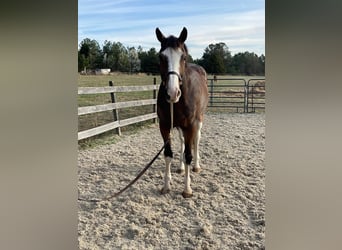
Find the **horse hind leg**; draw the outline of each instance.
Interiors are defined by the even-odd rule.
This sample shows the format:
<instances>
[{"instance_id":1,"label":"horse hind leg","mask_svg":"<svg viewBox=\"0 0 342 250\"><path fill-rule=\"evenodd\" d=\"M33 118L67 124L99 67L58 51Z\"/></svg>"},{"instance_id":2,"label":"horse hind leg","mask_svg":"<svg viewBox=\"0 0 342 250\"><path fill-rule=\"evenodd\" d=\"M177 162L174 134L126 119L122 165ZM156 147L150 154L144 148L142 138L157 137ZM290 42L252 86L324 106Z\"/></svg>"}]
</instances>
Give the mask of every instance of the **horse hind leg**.
<instances>
[{"instance_id":1,"label":"horse hind leg","mask_svg":"<svg viewBox=\"0 0 342 250\"><path fill-rule=\"evenodd\" d=\"M185 147L185 170L184 179L185 185L184 190L182 194L184 198L188 198L192 197L192 190L190 184L191 184L190 171L190 164L192 159L191 150L190 148L190 154L189 152L187 144Z\"/></svg>"},{"instance_id":2,"label":"horse hind leg","mask_svg":"<svg viewBox=\"0 0 342 250\"><path fill-rule=\"evenodd\" d=\"M178 129L179 137L181 146L180 151L180 158L179 167L177 171L178 173L183 174L184 174L185 170L184 163L184 140L183 133L181 129Z\"/></svg>"},{"instance_id":3,"label":"horse hind leg","mask_svg":"<svg viewBox=\"0 0 342 250\"><path fill-rule=\"evenodd\" d=\"M196 134L194 140L194 166L192 170L197 173L198 173L202 170L199 164L200 157L199 154L199 144L201 136L202 121L198 123L198 128L196 132Z\"/></svg>"}]
</instances>

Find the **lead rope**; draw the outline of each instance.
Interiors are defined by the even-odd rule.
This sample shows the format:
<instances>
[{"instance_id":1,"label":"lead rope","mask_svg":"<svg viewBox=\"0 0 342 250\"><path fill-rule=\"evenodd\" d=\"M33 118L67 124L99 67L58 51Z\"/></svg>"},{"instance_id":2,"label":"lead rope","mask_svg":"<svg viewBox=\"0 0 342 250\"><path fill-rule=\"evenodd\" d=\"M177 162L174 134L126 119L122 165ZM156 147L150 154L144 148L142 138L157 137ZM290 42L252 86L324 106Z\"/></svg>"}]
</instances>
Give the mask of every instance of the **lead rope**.
<instances>
[{"instance_id":1,"label":"lead rope","mask_svg":"<svg viewBox=\"0 0 342 250\"><path fill-rule=\"evenodd\" d=\"M146 171L153 163L158 157L162 151L165 147L167 143L170 143L171 144L172 135L173 123L173 104L174 103L170 102L170 113L171 123L169 139L165 142L163 146L157 154L143 169L137 176L134 180L133 180L124 188L118 192L114 194L101 199L84 199L79 197L78 200L80 201L97 202L109 200L120 195L122 193L135 183Z\"/></svg>"},{"instance_id":2,"label":"lead rope","mask_svg":"<svg viewBox=\"0 0 342 250\"><path fill-rule=\"evenodd\" d=\"M170 140L166 141L162 147L156 155L141 171L134 180L133 180L124 188L118 192L112 195L105 197L101 199L88 199L78 198L79 202L80 201L97 202L109 200L120 195L122 193L135 183L146 171L153 163L158 157L169 141Z\"/></svg>"},{"instance_id":3,"label":"lead rope","mask_svg":"<svg viewBox=\"0 0 342 250\"><path fill-rule=\"evenodd\" d=\"M169 140L171 146L172 131L173 129L173 115L174 117L173 108L173 102L170 102L170 116L171 120L170 118L171 121Z\"/></svg>"}]
</instances>

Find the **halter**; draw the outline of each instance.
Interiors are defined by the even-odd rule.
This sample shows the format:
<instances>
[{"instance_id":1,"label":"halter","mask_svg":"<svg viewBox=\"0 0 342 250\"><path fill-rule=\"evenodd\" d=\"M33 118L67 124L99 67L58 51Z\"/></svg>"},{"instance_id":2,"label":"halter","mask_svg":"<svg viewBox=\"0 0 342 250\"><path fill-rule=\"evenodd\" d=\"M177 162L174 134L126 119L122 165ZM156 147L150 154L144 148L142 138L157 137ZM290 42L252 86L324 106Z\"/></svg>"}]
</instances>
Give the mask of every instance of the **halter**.
<instances>
[{"instance_id":1,"label":"halter","mask_svg":"<svg viewBox=\"0 0 342 250\"><path fill-rule=\"evenodd\" d=\"M177 76L179 80L179 81L181 85L182 79L182 78L180 74L175 71L169 71L167 74L167 76L172 75L172 74Z\"/></svg>"}]
</instances>

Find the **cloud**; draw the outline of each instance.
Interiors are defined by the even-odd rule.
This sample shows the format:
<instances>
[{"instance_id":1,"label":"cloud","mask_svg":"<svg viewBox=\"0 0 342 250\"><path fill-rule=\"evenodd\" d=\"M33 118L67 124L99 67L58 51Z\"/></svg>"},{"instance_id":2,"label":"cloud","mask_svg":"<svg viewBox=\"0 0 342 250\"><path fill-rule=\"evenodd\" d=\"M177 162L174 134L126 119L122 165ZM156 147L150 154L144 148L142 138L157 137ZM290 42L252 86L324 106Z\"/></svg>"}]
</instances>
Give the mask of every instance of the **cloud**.
<instances>
[{"instance_id":1,"label":"cloud","mask_svg":"<svg viewBox=\"0 0 342 250\"><path fill-rule=\"evenodd\" d=\"M200 58L208 45L212 43L225 42L232 53L248 51L260 54L264 54L265 46L265 14L263 1L217 1L213 2L200 0L194 1L169 1L165 3L161 1L137 1L133 0L111 1L100 1L102 2L79 0L79 42L88 37L96 40L101 44L104 40L119 41L127 46L137 46L141 45L144 49L148 49L152 47L159 48L159 43L155 36L155 28L159 27L165 35L173 34L177 36L185 25L188 29L188 38L187 43L191 53L194 58Z\"/></svg>"}]
</instances>

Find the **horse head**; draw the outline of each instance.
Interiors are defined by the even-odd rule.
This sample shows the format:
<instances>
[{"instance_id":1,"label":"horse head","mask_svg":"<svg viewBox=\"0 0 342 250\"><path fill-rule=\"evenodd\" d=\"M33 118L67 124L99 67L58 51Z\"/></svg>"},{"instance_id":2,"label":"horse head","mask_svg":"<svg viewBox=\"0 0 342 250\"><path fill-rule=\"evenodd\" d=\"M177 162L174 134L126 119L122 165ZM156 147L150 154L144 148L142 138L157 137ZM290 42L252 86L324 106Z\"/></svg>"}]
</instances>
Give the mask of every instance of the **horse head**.
<instances>
[{"instance_id":1,"label":"horse head","mask_svg":"<svg viewBox=\"0 0 342 250\"><path fill-rule=\"evenodd\" d=\"M177 103L182 93L181 91L181 87L185 73L186 61L188 54L187 48L184 42L187 37L187 29L184 27L180 34L178 38L173 36L170 36L166 38L158 28L156 28L156 34L157 38L161 44L161 48L159 52L160 65L160 69L162 81L162 85L165 86L167 94L167 101L173 103Z\"/></svg>"}]
</instances>

